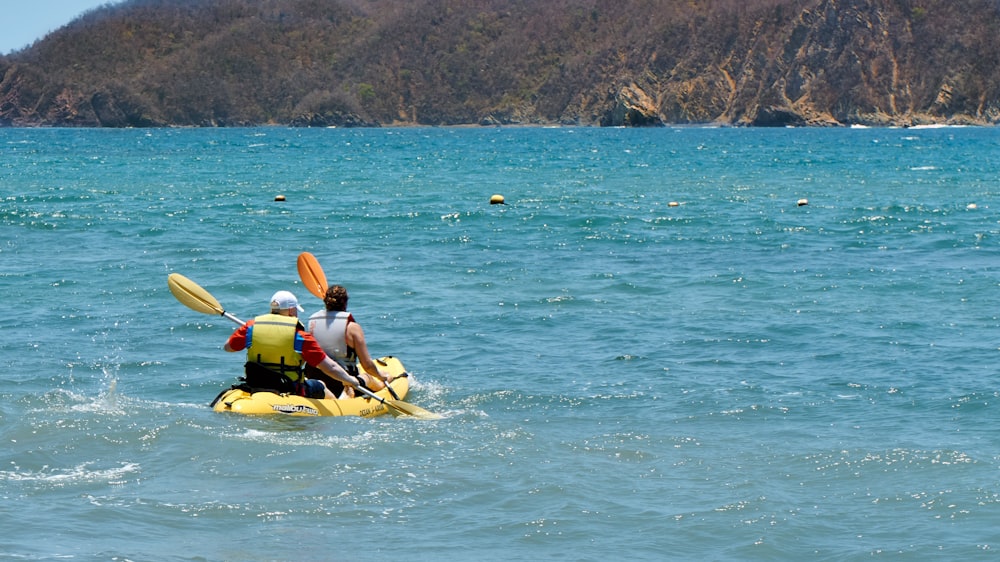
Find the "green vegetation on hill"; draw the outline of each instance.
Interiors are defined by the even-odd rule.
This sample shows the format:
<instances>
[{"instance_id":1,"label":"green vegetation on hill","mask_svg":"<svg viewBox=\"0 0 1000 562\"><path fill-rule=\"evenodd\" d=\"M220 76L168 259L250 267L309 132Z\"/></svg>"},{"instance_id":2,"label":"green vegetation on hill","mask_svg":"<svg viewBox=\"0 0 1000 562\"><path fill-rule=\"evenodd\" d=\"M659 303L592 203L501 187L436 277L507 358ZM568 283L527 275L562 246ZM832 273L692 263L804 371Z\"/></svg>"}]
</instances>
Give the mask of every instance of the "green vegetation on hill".
<instances>
[{"instance_id":1,"label":"green vegetation on hill","mask_svg":"<svg viewBox=\"0 0 1000 562\"><path fill-rule=\"evenodd\" d=\"M997 0L133 0L96 9L26 49L0 58L0 125L139 126L236 126L274 123L307 126L506 124L654 125L669 123L710 123L763 126L852 124L995 123L1000 119L1000 11Z\"/></svg>"}]
</instances>

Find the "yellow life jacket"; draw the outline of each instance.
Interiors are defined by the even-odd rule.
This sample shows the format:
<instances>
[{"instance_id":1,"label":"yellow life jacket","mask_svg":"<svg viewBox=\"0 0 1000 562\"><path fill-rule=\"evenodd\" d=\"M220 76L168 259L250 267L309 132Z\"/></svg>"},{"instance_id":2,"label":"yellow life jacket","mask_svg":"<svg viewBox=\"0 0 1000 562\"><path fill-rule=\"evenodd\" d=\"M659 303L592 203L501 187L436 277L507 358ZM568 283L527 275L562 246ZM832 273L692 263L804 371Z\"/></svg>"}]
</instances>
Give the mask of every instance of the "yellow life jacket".
<instances>
[{"instance_id":1,"label":"yellow life jacket","mask_svg":"<svg viewBox=\"0 0 1000 562\"><path fill-rule=\"evenodd\" d=\"M302 347L302 339L298 332L301 327L297 318L275 314L267 314L256 317L247 330L247 361L260 364L272 370L282 373L294 382L300 382L302 378L301 367L303 360L301 353Z\"/></svg>"}]
</instances>

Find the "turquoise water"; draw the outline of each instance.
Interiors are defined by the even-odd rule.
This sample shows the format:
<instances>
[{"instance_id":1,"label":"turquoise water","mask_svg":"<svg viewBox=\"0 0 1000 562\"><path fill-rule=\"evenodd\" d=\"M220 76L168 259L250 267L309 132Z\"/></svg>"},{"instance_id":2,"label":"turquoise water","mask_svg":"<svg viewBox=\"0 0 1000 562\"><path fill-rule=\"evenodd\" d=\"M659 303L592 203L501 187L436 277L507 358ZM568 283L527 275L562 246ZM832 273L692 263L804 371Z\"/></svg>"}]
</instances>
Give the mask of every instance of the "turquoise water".
<instances>
[{"instance_id":1,"label":"turquoise water","mask_svg":"<svg viewBox=\"0 0 1000 562\"><path fill-rule=\"evenodd\" d=\"M1000 547L1000 318L1000 133L993 129L479 129L299 130L269 128L225 130L0 130L0 287L7 306L0 349L0 560L436 560L451 556L489 560L966 558L985 557ZM196 281L241 319L260 314L274 290L292 289L310 313L321 305L297 280L296 255L315 253L331 282L345 284L374 355L398 355L416 379L408 401L445 416L444 420L246 417L213 413L206 404L238 377L243 359L220 351L234 324L187 309L167 291L166 276L176 271ZM503 194L508 205L488 205L492 194Z\"/></svg>"}]
</instances>

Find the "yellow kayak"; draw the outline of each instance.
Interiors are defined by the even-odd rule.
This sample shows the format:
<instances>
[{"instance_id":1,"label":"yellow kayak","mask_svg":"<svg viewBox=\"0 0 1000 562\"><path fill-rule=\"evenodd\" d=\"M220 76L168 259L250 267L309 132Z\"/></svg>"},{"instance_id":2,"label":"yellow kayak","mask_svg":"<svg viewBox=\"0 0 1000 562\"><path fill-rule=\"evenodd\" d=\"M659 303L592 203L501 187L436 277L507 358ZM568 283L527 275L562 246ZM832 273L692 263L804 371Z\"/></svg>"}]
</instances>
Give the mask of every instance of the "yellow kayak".
<instances>
[{"instance_id":1,"label":"yellow kayak","mask_svg":"<svg viewBox=\"0 0 1000 562\"><path fill-rule=\"evenodd\" d=\"M400 406L386 388L374 393L381 401L364 396L347 399L315 399L266 391L251 392L239 386L235 386L224 391L213 401L212 406L215 412L231 412L255 415L282 414L298 416L351 416L372 417L393 412L393 404ZM396 357L383 357L376 360L382 373L394 378L390 384L399 400L404 399L409 389L409 379L401 362Z\"/></svg>"}]
</instances>

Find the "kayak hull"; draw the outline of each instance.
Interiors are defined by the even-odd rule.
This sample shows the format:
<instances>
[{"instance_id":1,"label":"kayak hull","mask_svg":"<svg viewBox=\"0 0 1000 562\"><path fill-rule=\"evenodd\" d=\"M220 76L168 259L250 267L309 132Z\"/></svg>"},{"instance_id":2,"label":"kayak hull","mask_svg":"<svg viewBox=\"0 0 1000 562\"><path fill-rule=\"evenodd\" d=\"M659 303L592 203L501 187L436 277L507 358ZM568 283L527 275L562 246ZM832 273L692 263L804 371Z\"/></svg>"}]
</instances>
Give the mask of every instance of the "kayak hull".
<instances>
[{"instance_id":1,"label":"kayak hull","mask_svg":"<svg viewBox=\"0 0 1000 562\"><path fill-rule=\"evenodd\" d=\"M213 410L217 412L228 412L251 415L272 415L277 414L297 416L357 416L369 418L392 412L392 409L381 402L365 396L347 399L315 399L266 391L251 392L237 385L220 394L213 403ZM400 400L404 399L409 390L409 378L401 362L396 357L383 357L376 360L382 373L396 378L389 384ZM392 396L386 388L374 393L382 399L393 400Z\"/></svg>"}]
</instances>

